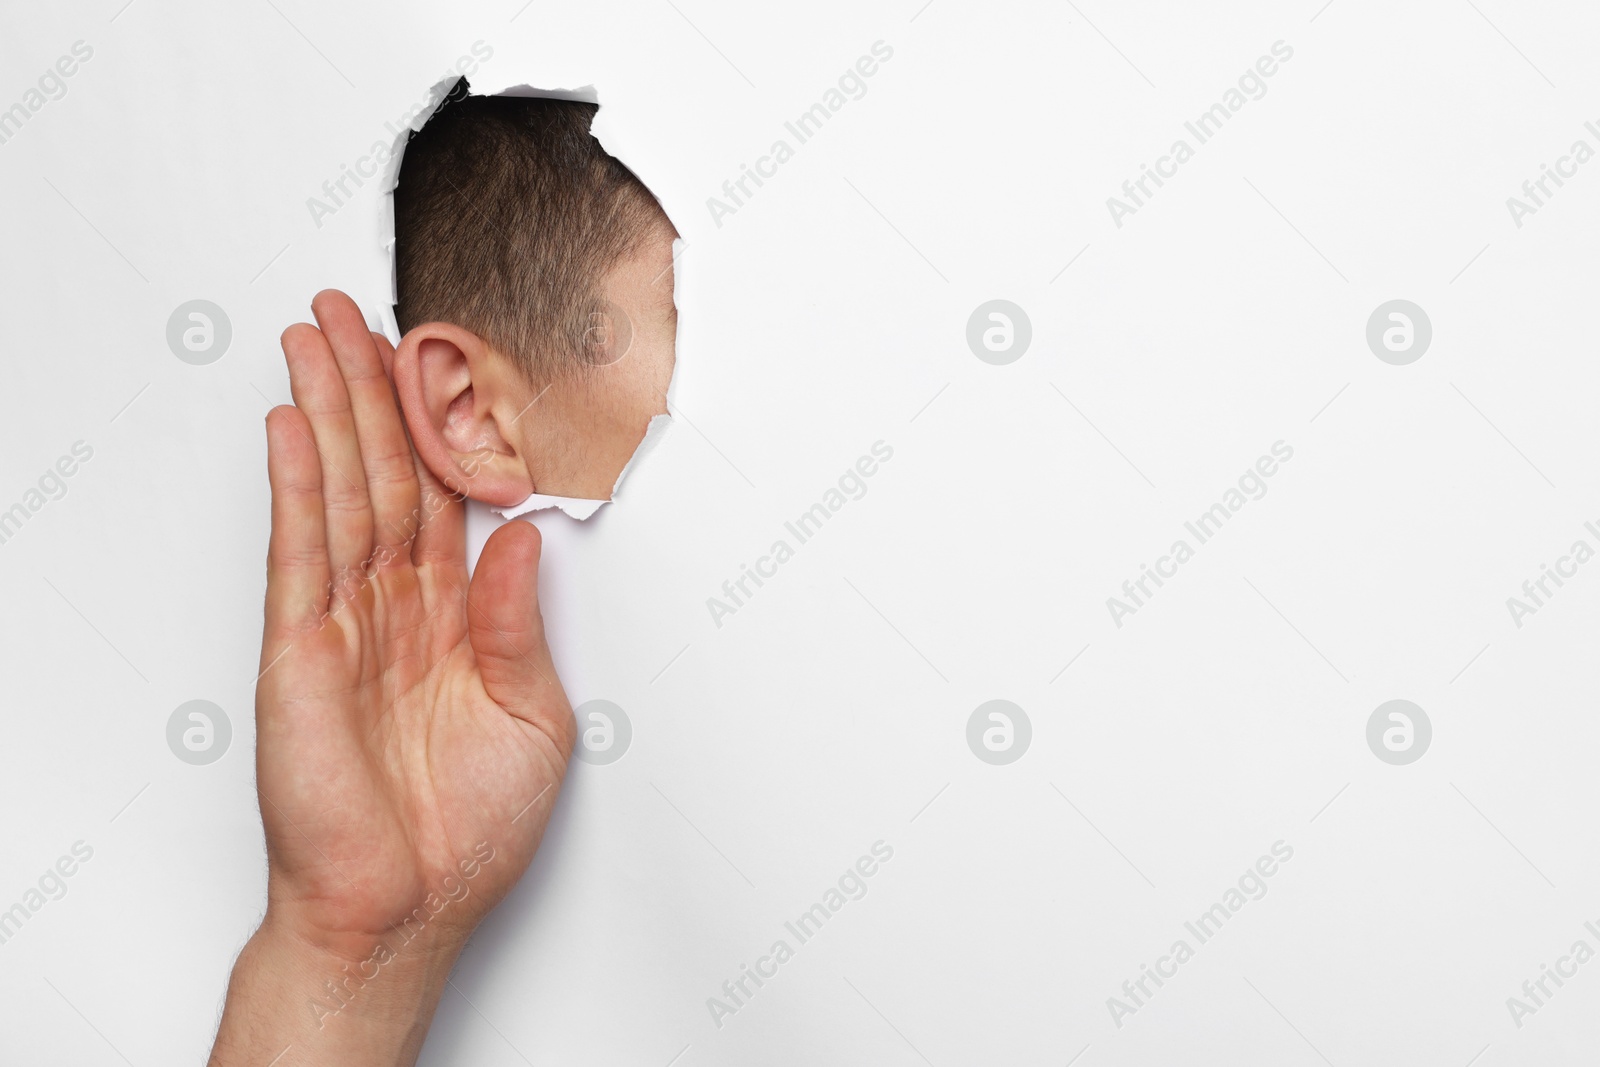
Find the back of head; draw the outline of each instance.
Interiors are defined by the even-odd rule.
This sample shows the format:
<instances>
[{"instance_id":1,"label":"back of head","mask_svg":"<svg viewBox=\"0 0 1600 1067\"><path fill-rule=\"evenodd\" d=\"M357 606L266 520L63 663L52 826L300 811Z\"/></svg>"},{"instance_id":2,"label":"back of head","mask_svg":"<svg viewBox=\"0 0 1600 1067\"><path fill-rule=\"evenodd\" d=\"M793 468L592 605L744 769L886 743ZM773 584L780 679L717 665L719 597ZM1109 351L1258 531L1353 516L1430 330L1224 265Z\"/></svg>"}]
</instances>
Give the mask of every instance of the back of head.
<instances>
[{"instance_id":1,"label":"back of head","mask_svg":"<svg viewBox=\"0 0 1600 1067\"><path fill-rule=\"evenodd\" d=\"M604 308L599 287L607 271L635 250L655 226L671 226L654 197L628 168L606 152L589 130L598 105L555 99L466 96L464 80L405 147L394 197L397 287L396 319L402 334L425 322L448 322L477 334L537 381L585 368L585 335Z\"/></svg>"}]
</instances>

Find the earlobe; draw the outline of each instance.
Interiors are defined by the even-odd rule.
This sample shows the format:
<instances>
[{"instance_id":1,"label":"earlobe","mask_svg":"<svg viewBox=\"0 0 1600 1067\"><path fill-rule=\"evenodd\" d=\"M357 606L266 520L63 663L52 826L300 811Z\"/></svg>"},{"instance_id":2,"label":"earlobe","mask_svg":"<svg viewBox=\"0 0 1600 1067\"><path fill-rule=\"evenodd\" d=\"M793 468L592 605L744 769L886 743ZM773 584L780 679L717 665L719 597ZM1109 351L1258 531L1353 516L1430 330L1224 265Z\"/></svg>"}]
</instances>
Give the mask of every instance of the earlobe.
<instances>
[{"instance_id":1,"label":"earlobe","mask_svg":"<svg viewBox=\"0 0 1600 1067\"><path fill-rule=\"evenodd\" d=\"M412 442L424 464L449 491L498 506L518 505L535 490L525 462L510 436L502 433L498 415L501 381L494 372L492 348L472 332L447 323L427 323L411 329L396 348L391 372Z\"/></svg>"}]
</instances>

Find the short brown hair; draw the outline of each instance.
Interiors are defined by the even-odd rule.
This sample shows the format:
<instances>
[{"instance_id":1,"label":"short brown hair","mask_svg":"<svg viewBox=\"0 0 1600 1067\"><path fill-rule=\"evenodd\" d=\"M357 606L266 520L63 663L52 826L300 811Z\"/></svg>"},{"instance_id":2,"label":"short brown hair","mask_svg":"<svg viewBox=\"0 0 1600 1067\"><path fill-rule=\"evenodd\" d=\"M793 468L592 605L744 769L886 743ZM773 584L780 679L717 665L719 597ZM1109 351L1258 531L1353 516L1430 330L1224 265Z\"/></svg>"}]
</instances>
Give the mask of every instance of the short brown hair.
<instances>
[{"instance_id":1,"label":"short brown hair","mask_svg":"<svg viewBox=\"0 0 1600 1067\"><path fill-rule=\"evenodd\" d=\"M397 323L403 333L424 322L443 321L471 330L538 380L585 366L585 338L602 306L598 283L614 264L637 249L644 236L667 218L655 198L629 168L607 153L589 130L598 105L557 99L469 96L463 79L405 148L394 196Z\"/></svg>"}]
</instances>

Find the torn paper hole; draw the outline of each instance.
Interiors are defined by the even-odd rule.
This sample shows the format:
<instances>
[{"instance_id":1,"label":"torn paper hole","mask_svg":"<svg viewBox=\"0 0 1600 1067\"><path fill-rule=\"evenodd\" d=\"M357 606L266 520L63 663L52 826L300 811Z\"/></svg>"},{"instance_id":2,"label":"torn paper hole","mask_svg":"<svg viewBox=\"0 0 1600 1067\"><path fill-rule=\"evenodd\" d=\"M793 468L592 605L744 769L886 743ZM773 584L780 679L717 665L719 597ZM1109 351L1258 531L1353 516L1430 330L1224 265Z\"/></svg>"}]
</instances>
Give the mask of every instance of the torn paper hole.
<instances>
[{"instance_id":1,"label":"torn paper hole","mask_svg":"<svg viewBox=\"0 0 1600 1067\"><path fill-rule=\"evenodd\" d=\"M414 132L421 131L442 106L466 99L508 97L575 101L599 106L598 95L592 85L571 89L541 90L525 84L493 87L484 92L473 92L465 79L451 76L433 85L424 106L416 110L407 127L398 133L385 176L382 242L389 261L391 304L398 304L400 281L395 202L405 152ZM606 443L610 448L591 448L596 442L585 439L583 448L555 450L600 457L589 461L594 468L591 475L615 469L616 475L606 496L562 495L555 491L540 492L539 488L558 489L561 479L555 476L516 505L490 506L490 510L507 519L544 509L557 509L575 520L584 521L617 496L623 480L666 431L672 420L669 414L652 412L644 429L629 453L624 442L634 441L630 431L620 444L615 436ZM670 409L671 391L675 380L676 330L666 331L657 328L634 361L665 369L638 371L644 377L628 382L618 393L626 396L657 395ZM606 336L621 336L622 354L591 365L602 369L619 363L633 345L634 321L624 308L619 319L609 313L617 307L607 295L601 298L608 312L603 319ZM678 306L676 263L684 242L675 236L670 245L671 262L663 272L653 266L648 272L658 280L663 273L670 275L669 308ZM547 402L540 413L559 423L560 402ZM600 140L598 130L589 131L605 152L618 159L621 155ZM585 483L593 493L601 492L604 481L590 476ZM601 425L602 419L578 421L576 433L587 432L587 425ZM646 311L650 326L665 320ZM613 340L601 342L597 350L604 351L603 345L619 343ZM631 260L615 264L632 270ZM665 209L656 200L662 219L666 219ZM616 419L604 424L615 430ZM395 323L395 336L400 337L399 322ZM610 286L612 274L606 274L606 284ZM593 343L585 331L585 344ZM613 334L611 322L619 323ZM539 450L528 449L530 456Z\"/></svg>"}]
</instances>

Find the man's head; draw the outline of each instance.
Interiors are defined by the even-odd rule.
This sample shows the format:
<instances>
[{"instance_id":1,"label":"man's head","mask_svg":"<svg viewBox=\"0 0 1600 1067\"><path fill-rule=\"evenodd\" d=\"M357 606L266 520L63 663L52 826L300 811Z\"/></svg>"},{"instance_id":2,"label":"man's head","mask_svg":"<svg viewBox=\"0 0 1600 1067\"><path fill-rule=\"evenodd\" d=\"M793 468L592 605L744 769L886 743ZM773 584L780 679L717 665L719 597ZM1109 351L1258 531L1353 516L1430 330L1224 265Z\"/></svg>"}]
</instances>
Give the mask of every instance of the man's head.
<instances>
[{"instance_id":1,"label":"man's head","mask_svg":"<svg viewBox=\"0 0 1600 1067\"><path fill-rule=\"evenodd\" d=\"M492 504L514 505L531 493L605 499L637 446L652 416L663 412L673 365L676 316L672 301L672 242L677 234L654 197L624 165L606 153L589 131L596 104L516 97L472 97L454 93L405 147L395 195L397 320L404 336L393 361L395 381L417 453L442 482Z\"/></svg>"}]
</instances>

